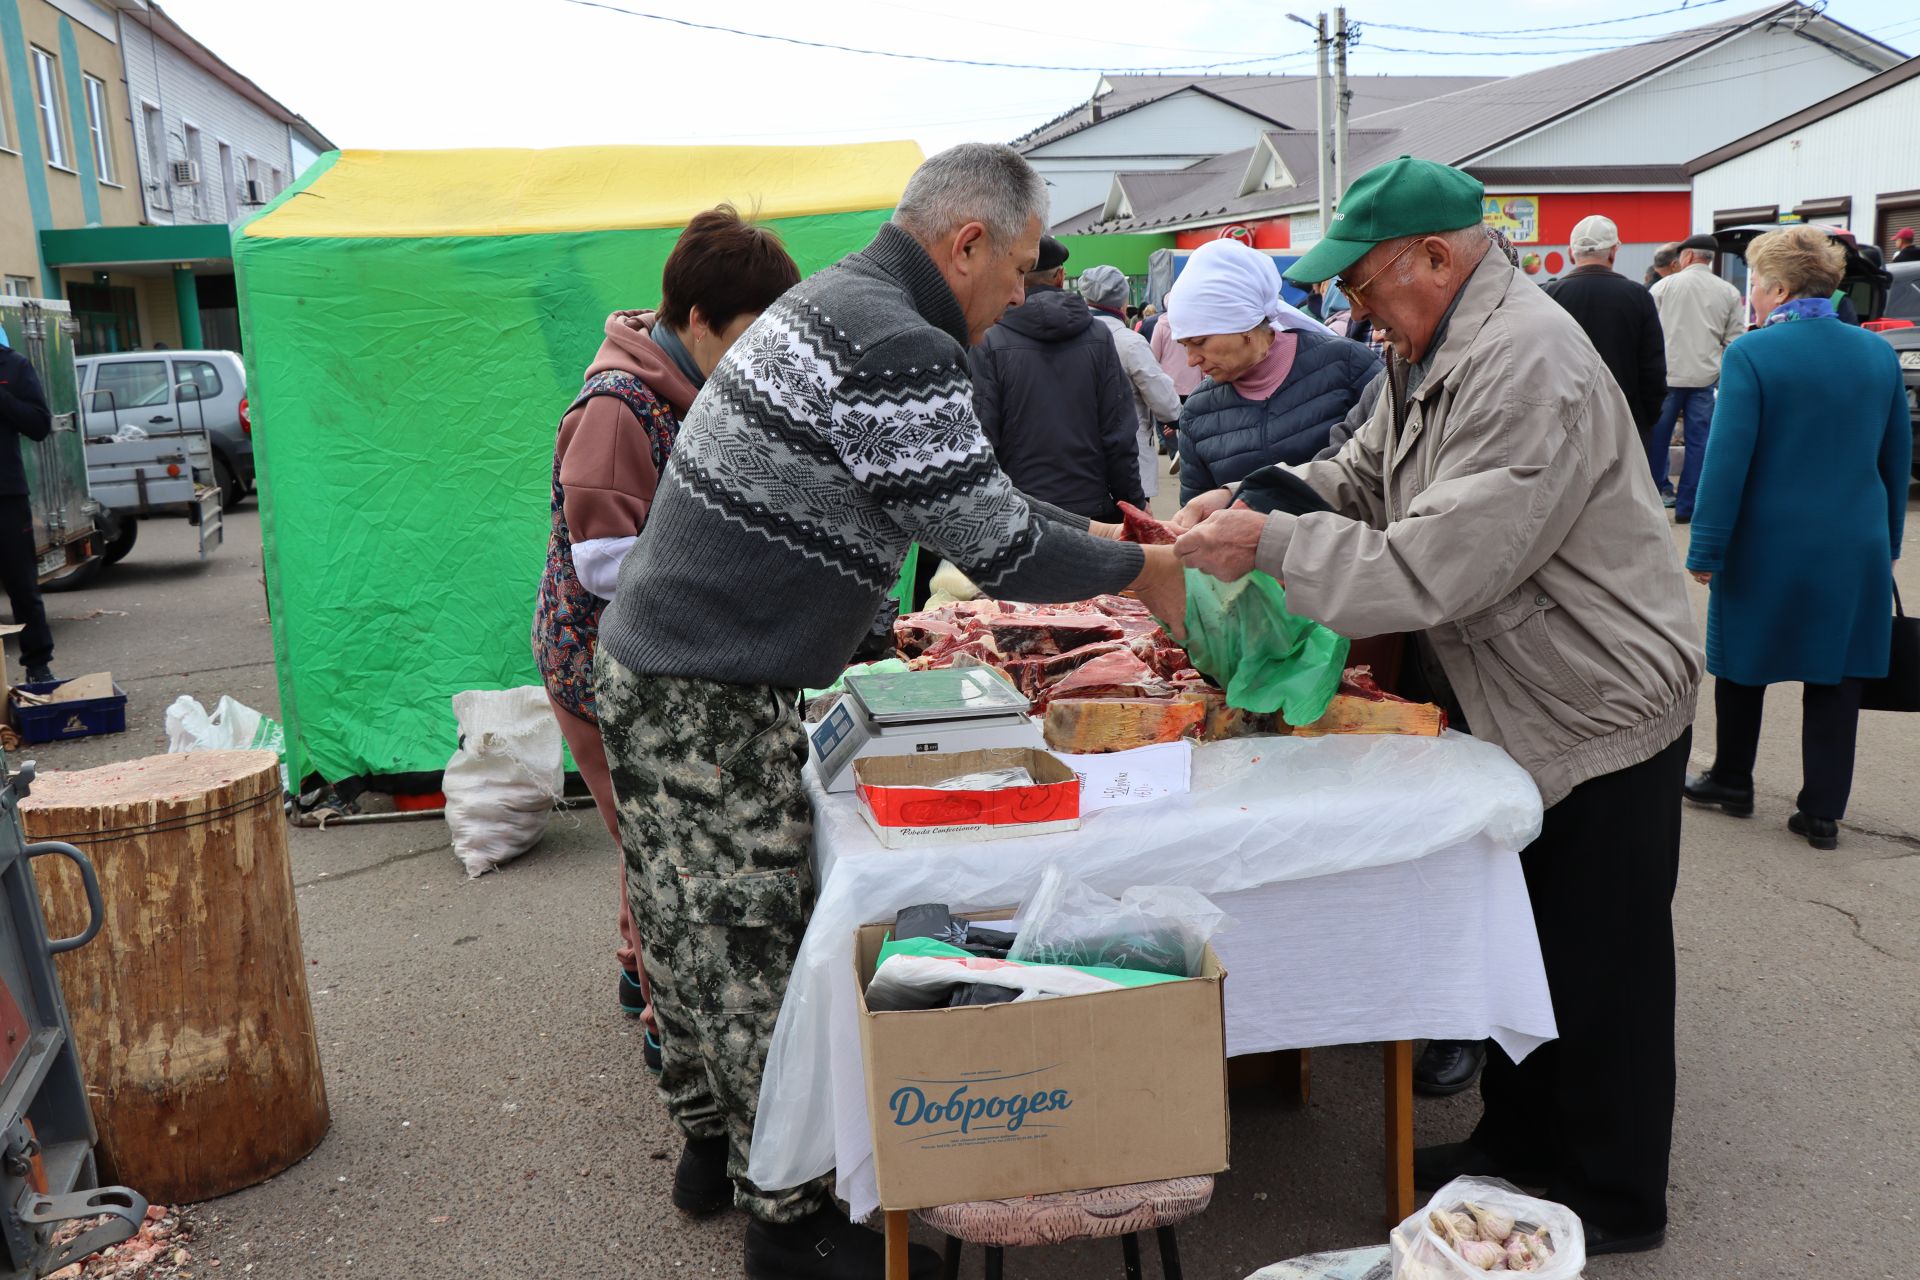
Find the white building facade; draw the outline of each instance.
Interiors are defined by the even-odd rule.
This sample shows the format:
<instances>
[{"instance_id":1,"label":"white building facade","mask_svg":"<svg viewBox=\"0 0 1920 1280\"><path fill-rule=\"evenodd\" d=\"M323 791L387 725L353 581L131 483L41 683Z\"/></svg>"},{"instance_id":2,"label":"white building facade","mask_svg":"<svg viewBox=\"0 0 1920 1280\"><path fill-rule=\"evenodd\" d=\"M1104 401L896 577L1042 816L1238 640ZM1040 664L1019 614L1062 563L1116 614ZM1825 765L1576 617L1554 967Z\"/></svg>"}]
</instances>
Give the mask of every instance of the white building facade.
<instances>
[{"instance_id":1,"label":"white building facade","mask_svg":"<svg viewBox=\"0 0 1920 1280\"><path fill-rule=\"evenodd\" d=\"M1691 162L1693 220L1700 227L1800 220L1850 229L1859 241L1886 246L1899 227L1920 227L1920 57L1904 63Z\"/></svg>"},{"instance_id":2,"label":"white building facade","mask_svg":"<svg viewBox=\"0 0 1920 1280\"><path fill-rule=\"evenodd\" d=\"M234 223L257 210L294 181L330 143L311 126L187 34L161 10L121 11L120 27L139 166L149 220L155 224Z\"/></svg>"}]
</instances>

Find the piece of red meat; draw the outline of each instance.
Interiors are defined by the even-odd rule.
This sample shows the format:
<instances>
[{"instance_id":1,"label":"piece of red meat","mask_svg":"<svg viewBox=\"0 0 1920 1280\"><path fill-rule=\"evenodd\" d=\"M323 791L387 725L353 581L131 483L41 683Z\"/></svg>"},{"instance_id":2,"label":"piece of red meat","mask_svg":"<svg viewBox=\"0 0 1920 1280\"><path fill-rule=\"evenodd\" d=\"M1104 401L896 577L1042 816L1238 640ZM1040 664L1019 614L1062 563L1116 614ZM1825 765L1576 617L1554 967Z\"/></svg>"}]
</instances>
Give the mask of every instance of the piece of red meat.
<instances>
[{"instance_id":1,"label":"piece of red meat","mask_svg":"<svg viewBox=\"0 0 1920 1280\"><path fill-rule=\"evenodd\" d=\"M923 612L900 617L894 623L893 632L898 655L903 658L911 658L921 655L943 638L954 638L961 634L959 623Z\"/></svg>"},{"instance_id":2,"label":"piece of red meat","mask_svg":"<svg viewBox=\"0 0 1920 1280\"><path fill-rule=\"evenodd\" d=\"M1173 685L1158 676L1132 652L1123 650L1102 655L1079 667L1048 689L1048 700L1070 696L1078 698L1123 697L1165 697L1174 694Z\"/></svg>"},{"instance_id":3,"label":"piece of red meat","mask_svg":"<svg viewBox=\"0 0 1920 1280\"><path fill-rule=\"evenodd\" d=\"M1408 702L1409 700L1381 689L1374 677L1370 665L1359 665L1345 669L1337 693L1375 702Z\"/></svg>"},{"instance_id":4,"label":"piece of red meat","mask_svg":"<svg viewBox=\"0 0 1920 1280\"><path fill-rule=\"evenodd\" d=\"M997 665L1012 679L1016 687L1031 699L1040 700L1052 684L1083 665L1105 654L1122 650L1126 646L1124 641L1110 640L1082 646L1056 655L1037 655L1002 658Z\"/></svg>"},{"instance_id":5,"label":"piece of red meat","mask_svg":"<svg viewBox=\"0 0 1920 1280\"><path fill-rule=\"evenodd\" d=\"M1082 603L1087 607L1117 619L1136 617L1150 617L1151 613L1147 606L1141 601L1131 597L1111 594L1102 594Z\"/></svg>"},{"instance_id":6,"label":"piece of red meat","mask_svg":"<svg viewBox=\"0 0 1920 1280\"><path fill-rule=\"evenodd\" d=\"M1122 638L1122 630L1111 620L1096 614L1076 614L1050 612L989 619L986 625L1000 651L1009 656L1061 654L1088 644Z\"/></svg>"},{"instance_id":7,"label":"piece of red meat","mask_svg":"<svg viewBox=\"0 0 1920 1280\"><path fill-rule=\"evenodd\" d=\"M1122 540L1147 545L1169 545L1177 541L1180 533L1170 525L1125 501L1118 504L1122 514Z\"/></svg>"}]
</instances>

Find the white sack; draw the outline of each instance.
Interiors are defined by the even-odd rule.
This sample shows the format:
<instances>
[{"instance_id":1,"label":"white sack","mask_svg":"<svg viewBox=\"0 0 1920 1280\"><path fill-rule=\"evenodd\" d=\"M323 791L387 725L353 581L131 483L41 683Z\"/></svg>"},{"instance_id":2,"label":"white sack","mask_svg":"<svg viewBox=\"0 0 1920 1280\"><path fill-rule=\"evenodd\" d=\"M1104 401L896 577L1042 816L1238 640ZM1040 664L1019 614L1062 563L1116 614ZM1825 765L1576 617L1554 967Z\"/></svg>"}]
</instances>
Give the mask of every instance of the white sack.
<instances>
[{"instance_id":1,"label":"white sack","mask_svg":"<svg viewBox=\"0 0 1920 1280\"><path fill-rule=\"evenodd\" d=\"M475 878L532 849L544 833L563 788L562 738L544 689L532 686L500 691L464 691L451 698L461 741L444 773L445 813L455 853Z\"/></svg>"}]
</instances>

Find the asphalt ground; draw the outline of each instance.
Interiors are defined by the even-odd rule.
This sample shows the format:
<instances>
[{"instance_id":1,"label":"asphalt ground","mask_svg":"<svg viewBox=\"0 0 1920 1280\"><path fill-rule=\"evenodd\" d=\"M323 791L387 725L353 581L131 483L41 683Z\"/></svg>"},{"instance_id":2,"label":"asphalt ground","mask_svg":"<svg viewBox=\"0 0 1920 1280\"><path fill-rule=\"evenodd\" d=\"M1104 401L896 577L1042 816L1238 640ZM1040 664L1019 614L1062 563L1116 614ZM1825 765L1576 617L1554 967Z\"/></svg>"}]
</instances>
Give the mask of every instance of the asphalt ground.
<instances>
[{"instance_id":1,"label":"asphalt ground","mask_svg":"<svg viewBox=\"0 0 1920 1280\"><path fill-rule=\"evenodd\" d=\"M614 926L616 854L595 813L560 813L542 844L503 872L469 882L439 820L289 832L301 925L333 1124L314 1154L268 1182L203 1206L193 1259L202 1277L667 1277L739 1274L740 1217L687 1222L665 1200L679 1144L641 1064L636 1026L615 1010ZM1920 1100L1920 796L1916 721L1888 714L1863 717L1854 803L1837 853L1815 853L1783 827L1798 785L1798 701L1784 690L1770 702L1758 773L1759 813L1749 821L1689 810L1678 900L1680 1085L1668 1245L1659 1253L1594 1260L1589 1277L1822 1277L1905 1280L1920 1274ZM252 504L229 518L229 544L201 565L186 525L149 525L133 555L85 591L49 597L62 675L110 669L131 696L126 734L27 750L43 769L77 768L165 750L164 708L183 692L209 705L226 693L270 713L278 708ZM1379 1052L1362 1046L1315 1051L1312 1102L1301 1108L1257 1089L1233 1096L1232 1170L1219 1178L1214 1206L1181 1234L1188 1277L1237 1280L1265 1264L1313 1250L1384 1242ZM1120 1275L1117 1245L1019 1251L1007 1259L1011 1277ZM1421 1143L1465 1137L1478 1111L1472 1094L1417 1105ZM1703 695L1695 754L1710 754L1712 701ZM1908 598L1920 599L1920 575L1902 568Z\"/></svg>"}]
</instances>

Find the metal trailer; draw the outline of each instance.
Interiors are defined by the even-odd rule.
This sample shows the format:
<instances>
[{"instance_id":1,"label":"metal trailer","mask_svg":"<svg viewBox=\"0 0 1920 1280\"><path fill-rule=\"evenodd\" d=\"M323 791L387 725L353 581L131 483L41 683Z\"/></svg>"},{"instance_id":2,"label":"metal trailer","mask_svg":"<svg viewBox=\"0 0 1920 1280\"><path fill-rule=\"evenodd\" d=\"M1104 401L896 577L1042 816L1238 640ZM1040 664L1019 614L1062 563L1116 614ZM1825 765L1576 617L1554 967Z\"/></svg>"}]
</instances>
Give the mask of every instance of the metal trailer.
<instances>
[{"instance_id":1,"label":"metal trailer","mask_svg":"<svg viewBox=\"0 0 1920 1280\"><path fill-rule=\"evenodd\" d=\"M99 507L88 491L88 462L81 432L73 344L76 328L66 302L0 297L0 324L6 328L12 346L29 360L41 382L53 417L53 431L45 441L20 440L29 488L40 581L52 590L84 585L99 569L103 547L97 528Z\"/></svg>"},{"instance_id":2,"label":"metal trailer","mask_svg":"<svg viewBox=\"0 0 1920 1280\"><path fill-rule=\"evenodd\" d=\"M181 421L175 423L171 414L150 413L150 407L120 406L115 390L96 388L87 393L90 427L85 446L88 479L93 497L99 506L106 563L116 563L132 549L140 519L183 514L198 530L198 557L203 560L224 541L223 504L198 385L185 380L170 389L180 406ZM148 427L165 428L150 433Z\"/></svg>"},{"instance_id":3,"label":"metal trailer","mask_svg":"<svg viewBox=\"0 0 1920 1280\"><path fill-rule=\"evenodd\" d=\"M84 852L59 842L25 845L16 806L29 790L35 768L30 760L10 774L0 755L0 935L0 1280L25 1280L46 1276L137 1233L148 1209L145 1197L125 1187L99 1187L94 1151L97 1136L53 957L92 942L104 922L104 908L93 867ZM85 928L76 936L50 941L29 862L43 856L67 857L82 877L91 916ZM55 1235L64 1223L103 1219L63 1243Z\"/></svg>"}]
</instances>

